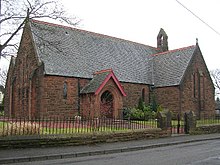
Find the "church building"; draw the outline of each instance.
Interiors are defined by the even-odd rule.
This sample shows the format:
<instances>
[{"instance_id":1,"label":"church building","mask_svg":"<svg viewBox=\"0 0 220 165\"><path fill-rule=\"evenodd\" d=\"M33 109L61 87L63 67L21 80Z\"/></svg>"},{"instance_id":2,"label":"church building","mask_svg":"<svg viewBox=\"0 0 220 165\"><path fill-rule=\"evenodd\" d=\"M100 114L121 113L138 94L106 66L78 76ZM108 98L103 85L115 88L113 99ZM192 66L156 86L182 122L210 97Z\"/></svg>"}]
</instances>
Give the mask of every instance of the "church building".
<instances>
[{"instance_id":1,"label":"church building","mask_svg":"<svg viewBox=\"0 0 220 165\"><path fill-rule=\"evenodd\" d=\"M194 111L196 115L211 114L215 113L214 87L208 70L198 43L173 50L168 50L168 37L164 30L160 29L158 36L154 36L157 43L156 47L142 44L105 35L69 27L31 19L26 22L23 32L18 52L16 58L12 56L7 78L5 96L5 115L12 117L26 117L30 118L51 117L72 117L76 116L118 118L122 117L123 109L135 107L141 98L147 105L151 103L153 97L155 102L165 109L169 109L174 114L182 114L188 111Z\"/></svg>"}]
</instances>

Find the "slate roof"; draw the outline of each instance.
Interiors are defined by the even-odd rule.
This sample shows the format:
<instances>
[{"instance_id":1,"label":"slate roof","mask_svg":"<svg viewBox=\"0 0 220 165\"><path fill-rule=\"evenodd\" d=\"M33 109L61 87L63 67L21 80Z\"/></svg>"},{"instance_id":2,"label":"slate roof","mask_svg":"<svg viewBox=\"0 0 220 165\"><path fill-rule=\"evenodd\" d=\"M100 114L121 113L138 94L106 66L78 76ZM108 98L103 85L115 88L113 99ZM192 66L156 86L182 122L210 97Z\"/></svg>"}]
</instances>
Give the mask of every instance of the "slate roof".
<instances>
[{"instance_id":1,"label":"slate roof","mask_svg":"<svg viewBox=\"0 0 220 165\"><path fill-rule=\"evenodd\" d=\"M183 48L165 52L153 55L153 80L154 78L153 82L156 87L169 86L179 85L189 64L194 52L196 48L196 45L192 45L194 46L191 46Z\"/></svg>"},{"instance_id":2,"label":"slate roof","mask_svg":"<svg viewBox=\"0 0 220 165\"><path fill-rule=\"evenodd\" d=\"M97 71L104 70L111 67L120 82L125 82L149 84L154 84L156 87L177 85L180 83L183 76L196 48L196 45L192 46L160 53L160 50L154 47L149 46L121 39L82 30L35 20L30 20L30 25L38 57L44 64L45 74L52 75L66 76L86 78L93 78L93 74ZM85 89L89 92L95 89L97 84L103 79L105 75L100 75L92 80L96 82L96 83L91 82L89 89Z\"/></svg>"},{"instance_id":3,"label":"slate roof","mask_svg":"<svg viewBox=\"0 0 220 165\"><path fill-rule=\"evenodd\" d=\"M110 71L108 72L103 72L99 74L94 75L94 78L90 81L88 85L87 85L82 89L80 93L84 94L87 93L95 93L95 92L100 86L106 78L110 73Z\"/></svg>"},{"instance_id":4,"label":"slate roof","mask_svg":"<svg viewBox=\"0 0 220 165\"><path fill-rule=\"evenodd\" d=\"M92 74L97 71L106 69L111 67L119 81L125 82L142 83L150 84L152 80L148 78L149 64L149 59L146 57L152 54L158 53L158 49L154 47L148 46L125 40L107 36L74 28L67 27L48 23L34 20L30 20L30 24L33 37L37 51L40 60L44 62L45 68L45 73L51 75L72 76L86 78L92 78Z\"/></svg>"}]
</instances>

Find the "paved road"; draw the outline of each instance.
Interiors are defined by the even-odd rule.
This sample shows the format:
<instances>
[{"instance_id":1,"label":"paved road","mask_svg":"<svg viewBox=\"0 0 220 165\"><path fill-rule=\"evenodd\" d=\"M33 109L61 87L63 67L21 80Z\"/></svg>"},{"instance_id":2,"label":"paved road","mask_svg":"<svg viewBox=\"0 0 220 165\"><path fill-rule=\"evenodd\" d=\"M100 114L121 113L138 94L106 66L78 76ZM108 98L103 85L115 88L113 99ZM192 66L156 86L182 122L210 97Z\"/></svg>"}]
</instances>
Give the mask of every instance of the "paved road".
<instances>
[{"instance_id":1,"label":"paved road","mask_svg":"<svg viewBox=\"0 0 220 165\"><path fill-rule=\"evenodd\" d=\"M100 155L105 155L111 153L123 153L133 151L138 151L142 150L162 147L167 146L172 146L180 144L184 144L194 142L198 142L214 140L220 140L220 134L208 134L206 135L192 135L174 136L166 138L137 140L124 142L104 143L100 143L92 145L58 147L36 148L30 148L10 149L6 150L0 149L0 164L20 162L32 162L37 161L50 160L79 157L85 157L97 155L102 156Z\"/></svg>"},{"instance_id":2,"label":"paved road","mask_svg":"<svg viewBox=\"0 0 220 165\"><path fill-rule=\"evenodd\" d=\"M57 165L61 164L72 165L110 165L114 164L121 165L157 165L159 164L166 165L220 165L220 142L217 138L217 140L212 140L196 142L189 143L163 147L148 149L137 151L122 153L117 153L105 155L90 156L78 158L73 158L52 160L32 162L26 163L17 163L17 165Z\"/></svg>"}]
</instances>

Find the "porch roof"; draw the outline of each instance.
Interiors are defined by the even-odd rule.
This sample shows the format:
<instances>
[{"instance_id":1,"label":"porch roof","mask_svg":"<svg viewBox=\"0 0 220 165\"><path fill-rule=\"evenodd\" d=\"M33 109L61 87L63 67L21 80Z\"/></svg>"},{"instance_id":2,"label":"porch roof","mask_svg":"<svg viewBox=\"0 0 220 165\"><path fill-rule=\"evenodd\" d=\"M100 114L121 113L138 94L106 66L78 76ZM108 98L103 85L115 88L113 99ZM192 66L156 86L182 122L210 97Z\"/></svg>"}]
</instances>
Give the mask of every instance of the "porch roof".
<instances>
[{"instance_id":1,"label":"porch roof","mask_svg":"<svg viewBox=\"0 0 220 165\"><path fill-rule=\"evenodd\" d=\"M123 96L127 96L126 95L120 83L115 75L112 70L113 69L106 69L108 70L103 70L95 73L94 78L81 90L81 94L95 93L96 96L110 79L111 77L117 86L119 90Z\"/></svg>"}]
</instances>

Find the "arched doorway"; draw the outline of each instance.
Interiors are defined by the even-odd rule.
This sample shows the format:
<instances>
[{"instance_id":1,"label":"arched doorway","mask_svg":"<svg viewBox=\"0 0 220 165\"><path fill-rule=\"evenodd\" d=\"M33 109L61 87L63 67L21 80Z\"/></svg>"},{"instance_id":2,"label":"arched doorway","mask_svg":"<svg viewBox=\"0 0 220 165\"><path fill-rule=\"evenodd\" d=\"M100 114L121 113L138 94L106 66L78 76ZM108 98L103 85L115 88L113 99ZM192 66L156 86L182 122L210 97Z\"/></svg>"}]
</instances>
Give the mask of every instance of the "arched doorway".
<instances>
[{"instance_id":1,"label":"arched doorway","mask_svg":"<svg viewBox=\"0 0 220 165\"><path fill-rule=\"evenodd\" d=\"M109 118L113 118L113 108L114 110L113 104L113 100L114 100L113 96L111 92L107 90L108 91L103 92L103 94L101 96L100 109L100 113L101 117Z\"/></svg>"}]
</instances>

